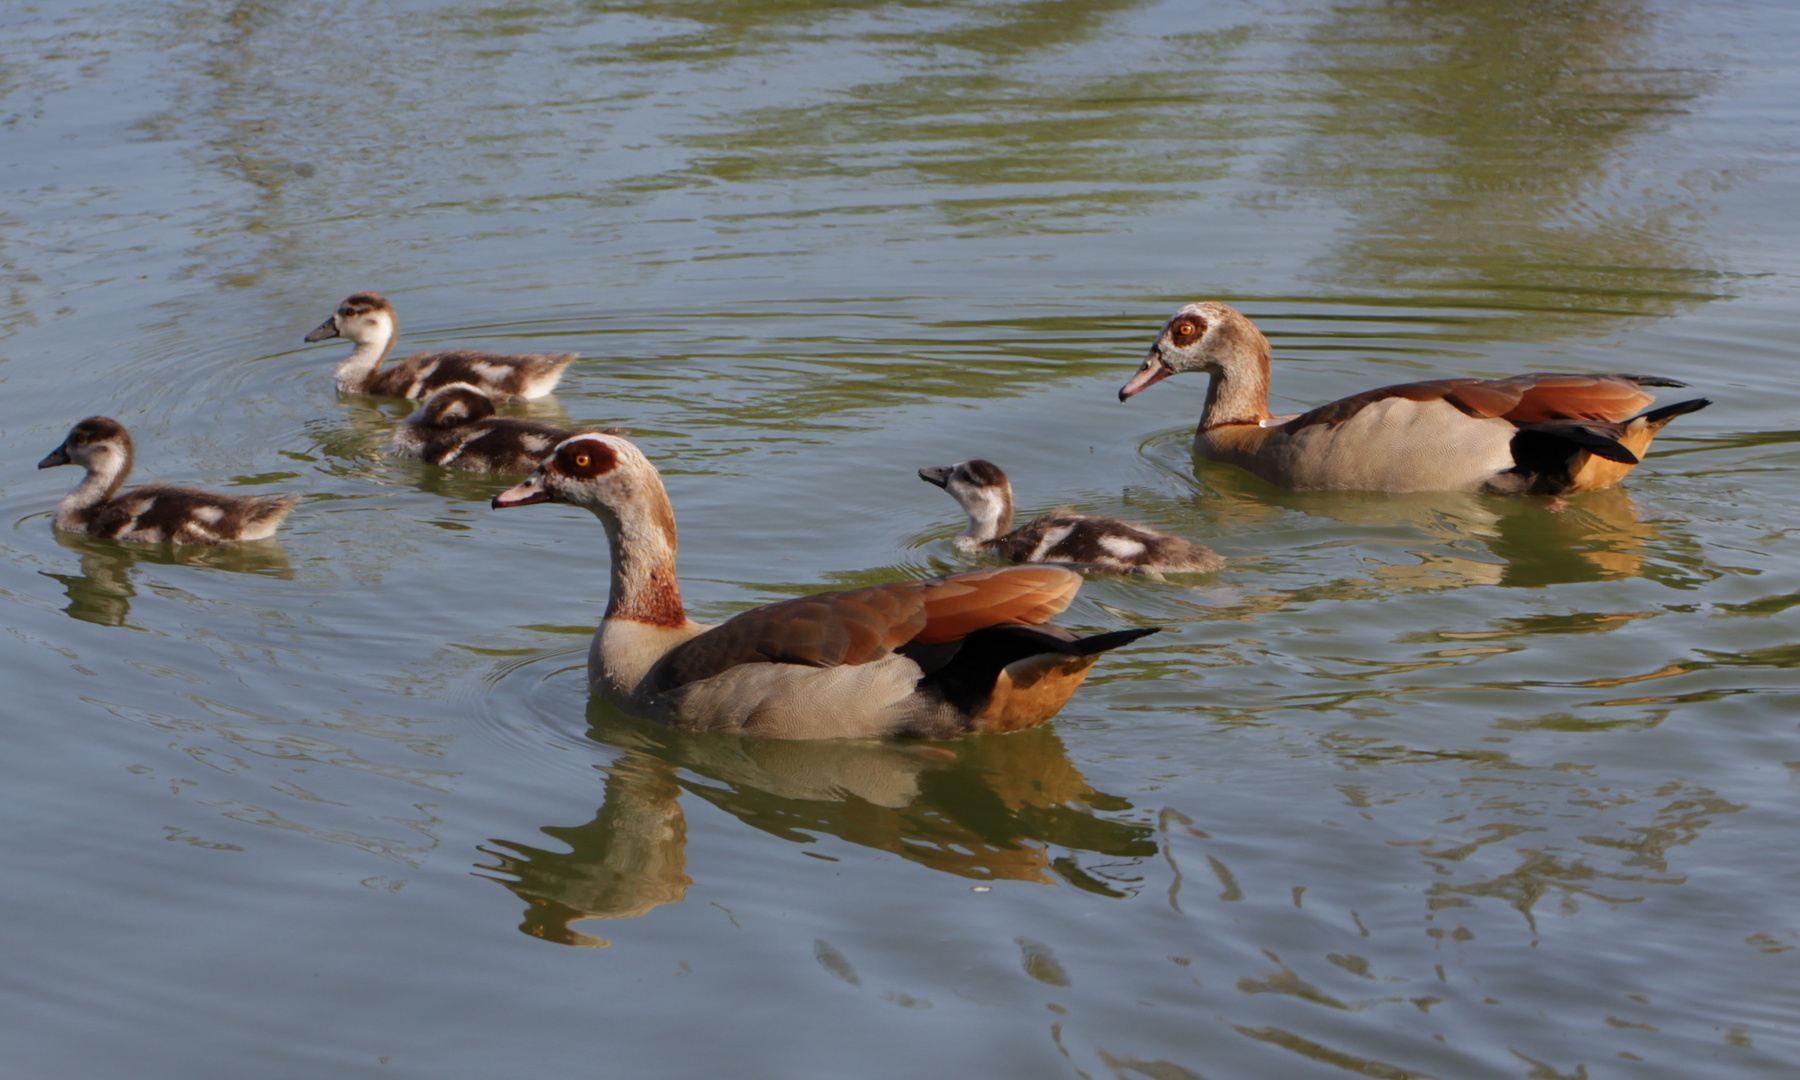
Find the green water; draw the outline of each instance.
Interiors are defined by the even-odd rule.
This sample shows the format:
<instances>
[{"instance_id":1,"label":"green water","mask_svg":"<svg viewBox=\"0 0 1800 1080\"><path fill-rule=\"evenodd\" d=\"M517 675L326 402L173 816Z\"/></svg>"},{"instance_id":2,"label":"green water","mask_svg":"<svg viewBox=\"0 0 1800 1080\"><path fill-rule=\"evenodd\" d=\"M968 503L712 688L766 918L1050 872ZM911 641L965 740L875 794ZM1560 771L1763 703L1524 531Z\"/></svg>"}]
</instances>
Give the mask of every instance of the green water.
<instances>
[{"instance_id":1,"label":"green water","mask_svg":"<svg viewBox=\"0 0 1800 1080\"><path fill-rule=\"evenodd\" d=\"M1789 1076L1800 1061L1795 782L1800 674L1795 300L1800 279L1800 15L1770 2L1012 3L178 3L146 8L104 0L0 10L0 523L0 669L5 675L5 1072L58 1077L1011 1077L1172 1078ZM580 351L558 394L519 413L626 427L664 472L681 526L684 595L702 619L806 591L979 566L951 544L961 516L915 469L980 455L1006 467L1028 512L1064 505L1146 521L1218 548L1224 572L1170 584L1094 577L1062 622L1167 629L1104 662L1052 726L949 744L790 744L674 735L588 702L581 668L605 596L603 533L572 508L486 509L502 482L390 458L382 447L404 404L337 396L329 372L344 345L299 340L355 289L384 291L402 314L402 345ZM1278 412L1422 375L1589 369L1680 376L1715 405L1674 423L1623 489L1567 501L1283 492L1190 454L1204 382L1179 377L1121 405L1114 395L1177 304L1202 297L1235 303L1274 341ZM33 470L75 420L101 412L132 428L144 478L305 497L278 540L233 550L137 549L50 530L71 470Z\"/></svg>"}]
</instances>

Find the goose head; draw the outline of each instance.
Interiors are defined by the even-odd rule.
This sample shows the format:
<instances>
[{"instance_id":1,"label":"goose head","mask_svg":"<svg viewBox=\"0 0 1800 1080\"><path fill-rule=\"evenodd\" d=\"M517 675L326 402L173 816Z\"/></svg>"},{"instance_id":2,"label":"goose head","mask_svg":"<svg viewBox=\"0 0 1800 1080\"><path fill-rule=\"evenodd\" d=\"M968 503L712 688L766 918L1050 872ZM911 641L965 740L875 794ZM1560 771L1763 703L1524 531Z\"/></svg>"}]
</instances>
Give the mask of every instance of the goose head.
<instances>
[{"instance_id":1,"label":"goose head","mask_svg":"<svg viewBox=\"0 0 1800 1080\"><path fill-rule=\"evenodd\" d=\"M304 341L311 343L341 336L360 346L378 343L386 346L398 333L398 320L393 306L382 295L372 292L358 292L347 297L339 306L333 315L305 336Z\"/></svg>"},{"instance_id":2,"label":"goose head","mask_svg":"<svg viewBox=\"0 0 1800 1080\"><path fill-rule=\"evenodd\" d=\"M437 429L446 429L456 427L494 416L496 411L492 398L482 390L468 383L453 383L440 388L428 397L415 414L407 419L407 423Z\"/></svg>"},{"instance_id":3,"label":"goose head","mask_svg":"<svg viewBox=\"0 0 1800 1080\"><path fill-rule=\"evenodd\" d=\"M1224 376L1265 374L1270 359L1267 340L1251 321L1230 306L1216 302L1197 302L1184 305L1165 325L1137 373L1118 391L1121 402L1171 375L1197 370Z\"/></svg>"},{"instance_id":4,"label":"goose head","mask_svg":"<svg viewBox=\"0 0 1800 1080\"><path fill-rule=\"evenodd\" d=\"M132 441L126 429L116 421L103 416L92 416L81 421L73 427L60 445L37 464L40 469L76 463L91 472L118 472L129 466L133 452Z\"/></svg>"},{"instance_id":5,"label":"goose head","mask_svg":"<svg viewBox=\"0 0 1800 1080\"><path fill-rule=\"evenodd\" d=\"M491 507L498 509L548 502L564 503L584 507L609 522L648 516L673 539L674 527L672 514L657 470L634 444L616 435L586 431L562 441L525 480L493 497Z\"/></svg>"},{"instance_id":6,"label":"goose head","mask_svg":"<svg viewBox=\"0 0 1800 1080\"><path fill-rule=\"evenodd\" d=\"M973 459L948 466L926 467L919 470L920 479L944 489L954 498L969 516L972 531L987 539L1005 532L1010 526L1014 511L1011 485L1005 473L996 465L983 459Z\"/></svg>"}]
</instances>

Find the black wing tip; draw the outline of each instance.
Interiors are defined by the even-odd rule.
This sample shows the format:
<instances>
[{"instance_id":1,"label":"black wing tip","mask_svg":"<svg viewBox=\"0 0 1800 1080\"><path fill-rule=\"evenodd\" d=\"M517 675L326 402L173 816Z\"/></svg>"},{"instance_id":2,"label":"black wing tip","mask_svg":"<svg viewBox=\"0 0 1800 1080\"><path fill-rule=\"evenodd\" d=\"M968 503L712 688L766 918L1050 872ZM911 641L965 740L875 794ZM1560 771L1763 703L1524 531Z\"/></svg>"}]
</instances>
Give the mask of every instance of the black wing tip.
<instances>
[{"instance_id":1,"label":"black wing tip","mask_svg":"<svg viewBox=\"0 0 1800 1080\"><path fill-rule=\"evenodd\" d=\"M1164 629L1160 626L1130 628L1096 635L1080 639L1074 644L1081 655L1092 655L1127 645Z\"/></svg>"},{"instance_id":2,"label":"black wing tip","mask_svg":"<svg viewBox=\"0 0 1800 1080\"><path fill-rule=\"evenodd\" d=\"M1695 398L1654 409L1641 414L1640 418L1650 423L1662 423L1679 416L1698 411L1714 404L1709 398Z\"/></svg>"}]
</instances>

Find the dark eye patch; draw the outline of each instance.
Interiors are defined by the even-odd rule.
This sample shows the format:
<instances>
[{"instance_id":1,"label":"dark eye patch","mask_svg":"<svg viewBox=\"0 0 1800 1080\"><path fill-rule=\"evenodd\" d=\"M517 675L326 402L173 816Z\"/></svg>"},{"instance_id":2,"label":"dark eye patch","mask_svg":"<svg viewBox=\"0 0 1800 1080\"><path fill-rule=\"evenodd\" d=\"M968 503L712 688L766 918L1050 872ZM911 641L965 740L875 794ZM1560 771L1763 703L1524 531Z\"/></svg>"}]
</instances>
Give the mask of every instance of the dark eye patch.
<instances>
[{"instance_id":1,"label":"dark eye patch","mask_svg":"<svg viewBox=\"0 0 1800 1080\"><path fill-rule=\"evenodd\" d=\"M583 439L568 443L557 450L555 457L557 470L563 474L584 479L590 479L612 471L617 465L617 456L613 448L601 441Z\"/></svg>"},{"instance_id":2,"label":"dark eye patch","mask_svg":"<svg viewBox=\"0 0 1800 1080\"><path fill-rule=\"evenodd\" d=\"M1191 315L1180 315L1170 321L1167 331L1174 344L1179 347L1185 347L1191 345L1205 334L1207 327L1206 321Z\"/></svg>"}]
</instances>

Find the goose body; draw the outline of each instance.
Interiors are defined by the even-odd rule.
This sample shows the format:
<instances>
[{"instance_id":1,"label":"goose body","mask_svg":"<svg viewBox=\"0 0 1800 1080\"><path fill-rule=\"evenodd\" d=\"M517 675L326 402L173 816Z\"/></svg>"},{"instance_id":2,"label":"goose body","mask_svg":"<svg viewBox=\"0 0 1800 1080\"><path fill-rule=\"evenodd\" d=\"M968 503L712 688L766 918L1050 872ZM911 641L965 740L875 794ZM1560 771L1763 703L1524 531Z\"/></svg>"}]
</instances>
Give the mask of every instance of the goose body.
<instances>
[{"instance_id":1,"label":"goose body","mask_svg":"<svg viewBox=\"0 0 1800 1080\"><path fill-rule=\"evenodd\" d=\"M588 675L592 692L625 711L686 730L720 730L788 738L904 736L933 738L1030 728L1054 715L1078 687L1099 653L1155 631L1146 627L1081 638L1046 621L1066 607L1080 587L1080 576L1057 566L1010 567L803 597L752 609L714 626L693 622L685 614L675 573L677 538L673 513L656 469L631 442L605 433L584 433L561 443L525 481L493 498L496 509L555 501L584 506L601 519L612 551L609 605L590 649Z\"/></svg>"},{"instance_id":2,"label":"goose body","mask_svg":"<svg viewBox=\"0 0 1800 1080\"><path fill-rule=\"evenodd\" d=\"M396 430L392 441L396 453L440 465L482 472L523 474L531 472L553 448L583 429L570 429L546 421L498 416L491 396L478 388L462 382L438 388Z\"/></svg>"},{"instance_id":3,"label":"goose body","mask_svg":"<svg viewBox=\"0 0 1800 1080\"><path fill-rule=\"evenodd\" d=\"M578 354L505 354L468 349L416 354L384 369L382 365L398 336L399 325L394 306L379 293L358 292L343 300L333 315L304 337L310 343L341 336L353 342L354 350L335 368L336 384L339 391L402 398L422 398L437 388L455 383L473 384L494 396L533 399L549 394Z\"/></svg>"},{"instance_id":4,"label":"goose body","mask_svg":"<svg viewBox=\"0 0 1800 1080\"><path fill-rule=\"evenodd\" d=\"M969 527L955 538L956 545L963 551L996 555L1014 562L1069 563L1161 578L1166 573L1201 573L1219 570L1225 561L1208 548L1162 532L1109 517L1058 510L1013 529L1014 504L1010 482L1001 468L981 458L946 466L920 468L919 478L947 490L969 515Z\"/></svg>"},{"instance_id":5,"label":"goose body","mask_svg":"<svg viewBox=\"0 0 1800 1080\"><path fill-rule=\"evenodd\" d=\"M37 464L39 469L68 464L82 465L87 474L60 503L53 524L59 529L134 542L200 545L268 538L299 499L295 495L240 496L161 484L146 485L118 494L134 464L134 446L127 430L111 418L96 415L78 422L59 446Z\"/></svg>"},{"instance_id":6,"label":"goose body","mask_svg":"<svg viewBox=\"0 0 1800 1080\"><path fill-rule=\"evenodd\" d=\"M1684 382L1650 375L1533 373L1502 379L1451 378L1383 387L1344 398L1295 416L1273 417L1268 408L1270 353L1267 339L1245 316L1223 303L1186 304L1166 325L1139 370L1119 391L1122 401L1174 373L1205 370L1212 379L1193 445L1200 456L1241 467L1272 483L1295 489L1354 489L1402 492L1440 490L1563 495L1615 486L1640 460L1655 435L1672 419L1711 404L1703 397L1645 411L1655 398L1645 387L1683 387Z\"/></svg>"}]
</instances>

